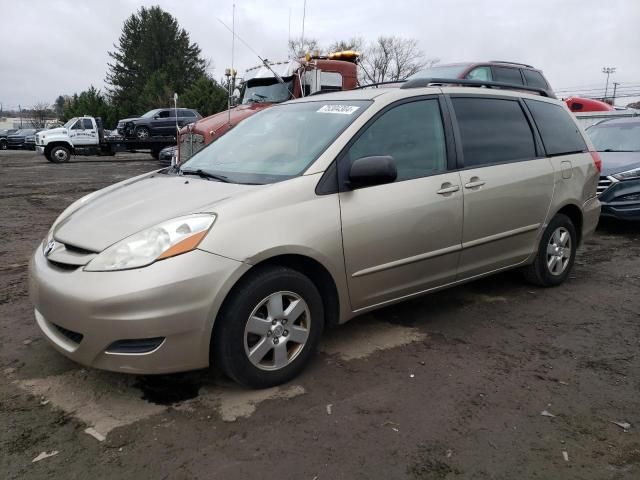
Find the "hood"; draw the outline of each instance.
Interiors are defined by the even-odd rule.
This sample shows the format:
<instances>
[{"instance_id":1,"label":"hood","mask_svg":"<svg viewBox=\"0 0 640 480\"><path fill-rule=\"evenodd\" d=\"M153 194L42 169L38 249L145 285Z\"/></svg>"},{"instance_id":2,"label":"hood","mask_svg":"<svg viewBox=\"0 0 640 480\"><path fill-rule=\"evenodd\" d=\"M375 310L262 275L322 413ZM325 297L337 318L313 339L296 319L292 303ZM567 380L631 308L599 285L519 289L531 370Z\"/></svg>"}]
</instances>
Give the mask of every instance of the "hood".
<instances>
[{"instance_id":1,"label":"hood","mask_svg":"<svg viewBox=\"0 0 640 480\"><path fill-rule=\"evenodd\" d=\"M133 234L162 222L176 217L193 213L211 212L215 205L231 197L250 192L263 187L218 182L191 176L168 175L154 172L148 175L107 188L61 221L54 231L54 238L58 241L91 251L99 252L111 245Z\"/></svg>"},{"instance_id":2,"label":"hood","mask_svg":"<svg viewBox=\"0 0 640 480\"><path fill-rule=\"evenodd\" d=\"M227 130L229 122L234 126L250 116L273 105L272 103L248 103L232 108L230 112L226 110L199 120L192 125L192 132L201 134L207 139L218 136L216 134ZM181 130L180 134L188 134L188 130L186 127Z\"/></svg>"},{"instance_id":3,"label":"hood","mask_svg":"<svg viewBox=\"0 0 640 480\"><path fill-rule=\"evenodd\" d=\"M141 118L139 117L133 117L131 118L120 119L118 122L119 123L124 123L133 121L138 120Z\"/></svg>"},{"instance_id":4,"label":"hood","mask_svg":"<svg viewBox=\"0 0 640 480\"><path fill-rule=\"evenodd\" d=\"M59 127L57 128L49 129L42 131L38 132L38 134L41 138L44 135L51 135L60 134L64 135L67 133L67 129L63 127Z\"/></svg>"},{"instance_id":5,"label":"hood","mask_svg":"<svg viewBox=\"0 0 640 480\"><path fill-rule=\"evenodd\" d=\"M640 168L640 152L599 152L602 162L602 169L601 174L607 176L622 172L636 168Z\"/></svg>"}]
</instances>

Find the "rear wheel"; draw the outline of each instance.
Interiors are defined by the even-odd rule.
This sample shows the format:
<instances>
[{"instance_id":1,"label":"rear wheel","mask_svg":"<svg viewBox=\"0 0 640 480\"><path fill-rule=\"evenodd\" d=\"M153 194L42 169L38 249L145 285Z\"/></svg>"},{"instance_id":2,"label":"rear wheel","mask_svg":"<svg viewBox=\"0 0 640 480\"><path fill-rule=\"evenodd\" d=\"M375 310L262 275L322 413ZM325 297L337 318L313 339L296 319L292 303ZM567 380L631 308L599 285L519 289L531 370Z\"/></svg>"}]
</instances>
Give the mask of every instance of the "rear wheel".
<instances>
[{"instance_id":1,"label":"rear wheel","mask_svg":"<svg viewBox=\"0 0 640 480\"><path fill-rule=\"evenodd\" d=\"M56 163L65 163L69 161L71 155L70 151L67 147L63 146L54 146L50 151L48 158L51 162Z\"/></svg>"},{"instance_id":2,"label":"rear wheel","mask_svg":"<svg viewBox=\"0 0 640 480\"><path fill-rule=\"evenodd\" d=\"M298 271L282 267L267 267L252 274L234 289L217 318L212 340L213 360L224 373L242 385L254 388L266 388L281 384L294 378L303 370L313 356L324 326L323 304L318 290L310 279Z\"/></svg>"},{"instance_id":3,"label":"rear wheel","mask_svg":"<svg viewBox=\"0 0 640 480\"><path fill-rule=\"evenodd\" d=\"M533 263L523 270L526 279L533 284L544 287L550 287L558 285L565 281L569 274L574 263L577 245L577 236L575 227L569 217L563 214L557 214L550 222L542 236L536 257Z\"/></svg>"},{"instance_id":4,"label":"rear wheel","mask_svg":"<svg viewBox=\"0 0 640 480\"><path fill-rule=\"evenodd\" d=\"M150 132L148 128L146 127L137 127L135 130L135 135L137 139L142 140L146 140L150 138Z\"/></svg>"}]
</instances>

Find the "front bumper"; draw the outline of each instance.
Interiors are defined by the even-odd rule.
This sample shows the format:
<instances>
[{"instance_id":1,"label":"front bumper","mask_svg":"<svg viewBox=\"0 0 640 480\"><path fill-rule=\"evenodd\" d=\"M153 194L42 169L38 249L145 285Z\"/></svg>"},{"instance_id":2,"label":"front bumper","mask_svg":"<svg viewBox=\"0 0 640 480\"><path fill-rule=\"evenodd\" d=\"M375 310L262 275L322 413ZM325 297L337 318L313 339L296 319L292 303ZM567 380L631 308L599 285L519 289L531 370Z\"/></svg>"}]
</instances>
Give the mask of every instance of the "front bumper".
<instances>
[{"instance_id":1,"label":"front bumper","mask_svg":"<svg viewBox=\"0 0 640 480\"><path fill-rule=\"evenodd\" d=\"M145 268L114 272L86 272L81 268L59 267L47 260L39 245L30 263L30 291L37 323L47 339L59 352L81 364L101 369L142 374L159 374L203 368L209 366L209 346L214 319L224 298L233 284L250 267L246 264L198 250L157 262ZM106 351L115 341L162 338L162 342L153 350L143 353L114 353Z\"/></svg>"},{"instance_id":2,"label":"front bumper","mask_svg":"<svg viewBox=\"0 0 640 480\"><path fill-rule=\"evenodd\" d=\"M614 218L621 220L627 220L640 221L640 179L615 182L599 196L600 201L602 205L602 216Z\"/></svg>"}]
</instances>

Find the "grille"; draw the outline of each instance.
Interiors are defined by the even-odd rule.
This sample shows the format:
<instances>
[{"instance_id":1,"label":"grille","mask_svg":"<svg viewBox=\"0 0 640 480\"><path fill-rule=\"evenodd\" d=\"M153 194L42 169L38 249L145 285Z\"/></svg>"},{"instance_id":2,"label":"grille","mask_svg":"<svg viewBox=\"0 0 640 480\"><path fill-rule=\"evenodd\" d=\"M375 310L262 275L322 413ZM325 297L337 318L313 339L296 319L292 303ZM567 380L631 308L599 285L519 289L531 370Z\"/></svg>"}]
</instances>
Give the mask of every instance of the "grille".
<instances>
[{"instance_id":1,"label":"grille","mask_svg":"<svg viewBox=\"0 0 640 480\"><path fill-rule=\"evenodd\" d=\"M204 136L200 134L189 133L191 134L185 134L180 137L180 162L182 163L190 158L205 146Z\"/></svg>"},{"instance_id":2,"label":"grille","mask_svg":"<svg viewBox=\"0 0 640 480\"><path fill-rule=\"evenodd\" d=\"M601 176L597 187L597 194L598 196L605 192L612 184L613 182L610 178L603 176L602 178Z\"/></svg>"},{"instance_id":3,"label":"grille","mask_svg":"<svg viewBox=\"0 0 640 480\"><path fill-rule=\"evenodd\" d=\"M84 336L80 333L66 329L65 328L55 324L53 324L58 331L64 336L71 341L77 344L78 344L82 341L83 337Z\"/></svg>"}]
</instances>

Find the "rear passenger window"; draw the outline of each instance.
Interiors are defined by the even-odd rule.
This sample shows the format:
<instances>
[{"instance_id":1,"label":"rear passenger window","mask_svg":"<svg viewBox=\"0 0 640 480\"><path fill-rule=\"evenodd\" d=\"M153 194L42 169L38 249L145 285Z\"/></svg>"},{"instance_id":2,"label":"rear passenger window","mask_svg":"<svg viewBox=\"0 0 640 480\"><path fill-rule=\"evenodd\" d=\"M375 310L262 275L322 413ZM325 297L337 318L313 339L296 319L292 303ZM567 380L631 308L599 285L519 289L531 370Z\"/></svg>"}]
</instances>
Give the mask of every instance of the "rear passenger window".
<instances>
[{"instance_id":1,"label":"rear passenger window","mask_svg":"<svg viewBox=\"0 0 640 480\"><path fill-rule=\"evenodd\" d=\"M527 85L534 87L546 89L549 88L544 78L540 73L536 71L523 69L523 74L525 78Z\"/></svg>"},{"instance_id":2,"label":"rear passenger window","mask_svg":"<svg viewBox=\"0 0 640 480\"><path fill-rule=\"evenodd\" d=\"M387 111L365 130L349 149L348 157L350 161L369 156L382 156L389 155L393 157L396 163L398 174L397 181L407 180L426 176L446 170L447 166L444 130L438 101L434 99L417 101L402 104Z\"/></svg>"},{"instance_id":3,"label":"rear passenger window","mask_svg":"<svg viewBox=\"0 0 640 480\"><path fill-rule=\"evenodd\" d=\"M488 164L532 159L536 157L534 138L528 121L518 101L502 99L458 97L451 99L453 104L461 137L465 167L479 166Z\"/></svg>"},{"instance_id":4,"label":"rear passenger window","mask_svg":"<svg viewBox=\"0 0 640 480\"><path fill-rule=\"evenodd\" d=\"M512 84L517 84L522 85L523 81L519 69L515 68L501 67L496 67L492 67L493 73L493 78L496 82L500 82Z\"/></svg>"},{"instance_id":5,"label":"rear passenger window","mask_svg":"<svg viewBox=\"0 0 640 480\"><path fill-rule=\"evenodd\" d=\"M530 100L524 100L530 110L542 139L547 155L558 155L581 152L587 151L587 146L578 127L571 117L569 112L559 105L540 101Z\"/></svg>"}]
</instances>

